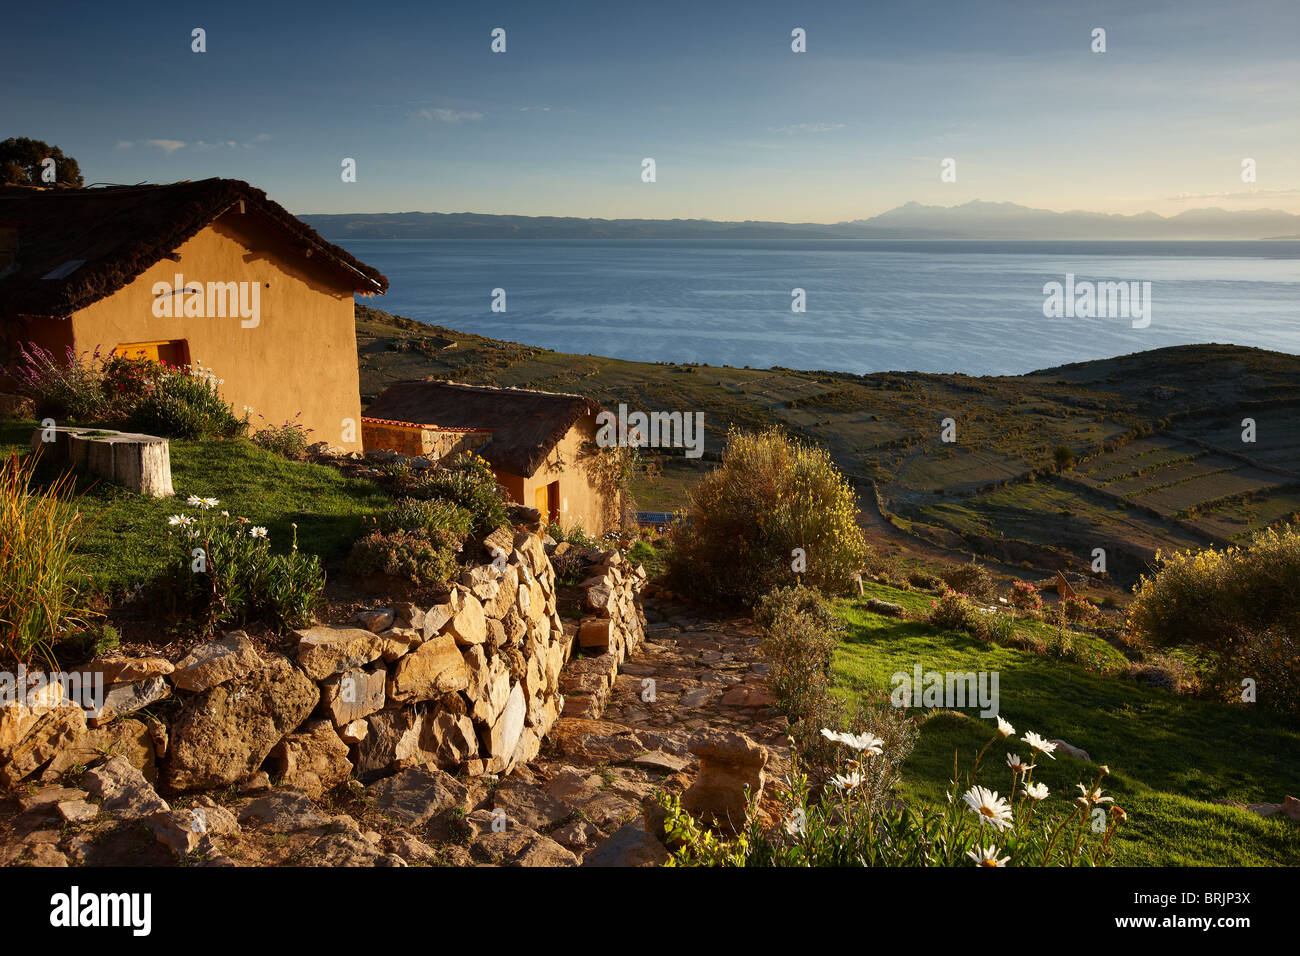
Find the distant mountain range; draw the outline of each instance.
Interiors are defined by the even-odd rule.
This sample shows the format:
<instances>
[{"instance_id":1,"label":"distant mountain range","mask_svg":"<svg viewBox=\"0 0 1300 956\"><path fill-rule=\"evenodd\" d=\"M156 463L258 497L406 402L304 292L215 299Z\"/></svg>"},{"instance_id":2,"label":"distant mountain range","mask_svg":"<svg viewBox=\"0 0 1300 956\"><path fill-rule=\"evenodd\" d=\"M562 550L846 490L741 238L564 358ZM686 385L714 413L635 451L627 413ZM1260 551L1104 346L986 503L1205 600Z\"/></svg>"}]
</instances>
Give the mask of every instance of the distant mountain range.
<instances>
[{"instance_id":1,"label":"distant mountain range","mask_svg":"<svg viewBox=\"0 0 1300 956\"><path fill-rule=\"evenodd\" d=\"M1215 208L1190 210L1168 218L1152 213L1120 215L1075 211L1061 213L1008 203L975 200L959 206L945 207L910 202L869 219L829 224L752 221L732 222L691 219L599 219L451 213L310 214L299 216L327 239L337 241L353 239L697 239L1022 240L1244 240L1300 238L1300 216L1276 210L1231 212Z\"/></svg>"}]
</instances>

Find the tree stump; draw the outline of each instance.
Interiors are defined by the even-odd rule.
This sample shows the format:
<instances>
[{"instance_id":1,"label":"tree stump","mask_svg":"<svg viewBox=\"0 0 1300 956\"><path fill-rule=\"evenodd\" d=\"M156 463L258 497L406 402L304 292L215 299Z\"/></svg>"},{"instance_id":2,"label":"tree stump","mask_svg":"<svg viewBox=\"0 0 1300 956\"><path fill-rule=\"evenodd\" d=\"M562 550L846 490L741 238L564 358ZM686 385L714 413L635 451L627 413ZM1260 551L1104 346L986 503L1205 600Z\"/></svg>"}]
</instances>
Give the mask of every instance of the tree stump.
<instances>
[{"instance_id":1,"label":"tree stump","mask_svg":"<svg viewBox=\"0 0 1300 956\"><path fill-rule=\"evenodd\" d=\"M54 441L43 442L44 434L52 430L37 428L31 439L32 449L44 448L43 453L54 460L66 460L75 467L82 468L140 494L152 497L171 497L174 493L171 479L169 441L154 436L88 428L59 428L52 429Z\"/></svg>"}]
</instances>

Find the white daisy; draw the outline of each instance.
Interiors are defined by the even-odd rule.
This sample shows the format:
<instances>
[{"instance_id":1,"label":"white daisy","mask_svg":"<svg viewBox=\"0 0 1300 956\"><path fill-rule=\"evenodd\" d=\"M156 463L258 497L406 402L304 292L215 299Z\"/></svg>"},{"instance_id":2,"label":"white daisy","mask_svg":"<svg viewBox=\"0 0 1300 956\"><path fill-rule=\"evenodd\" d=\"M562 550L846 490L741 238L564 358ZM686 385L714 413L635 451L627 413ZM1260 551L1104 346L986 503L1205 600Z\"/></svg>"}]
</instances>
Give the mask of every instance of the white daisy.
<instances>
[{"instance_id":1,"label":"white daisy","mask_svg":"<svg viewBox=\"0 0 1300 956\"><path fill-rule=\"evenodd\" d=\"M1010 857L998 857L996 848L985 847L968 851L966 855L974 861L979 867L1005 867Z\"/></svg>"},{"instance_id":2,"label":"white daisy","mask_svg":"<svg viewBox=\"0 0 1300 956\"><path fill-rule=\"evenodd\" d=\"M1004 738L1014 736L1015 732L1015 728L1007 721L1000 716L996 717L999 735Z\"/></svg>"},{"instance_id":3,"label":"white daisy","mask_svg":"<svg viewBox=\"0 0 1300 956\"><path fill-rule=\"evenodd\" d=\"M267 536L267 528L260 526L254 526L249 532L251 537L265 539Z\"/></svg>"},{"instance_id":4,"label":"white daisy","mask_svg":"<svg viewBox=\"0 0 1300 956\"><path fill-rule=\"evenodd\" d=\"M1045 784L1038 782L1030 785L1025 788L1025 794L1030 798L1036 801L1040 801L1046 798L1049 793L1049 789Z\"/></svg>"},{"instance_id":5,"label":"white daisy","mask_svg":"<svg viewBox=\"0 0 1300 956\"><path fill-rule=\"evenodd\" d=\"M1035 765L1026 763L1021 759L1019 755L1011 754L1007 754L1007 764L1016 774L1022 774L1034 769Z\"/></svg>"},{"instance_id":6,"label":"white daisy","mask_svg":"<svg viewBox=\"0 0 1300 956\"><path fill-rule=\"evenodd\" d=\"M187 504L192 507L201 507L201 500L198 496L194 495L190 495L187 499Z\"/></svg>"},{"instance_id":7,"label":"white daisy","mask_svg":"<svg viewBox=\"0 0 1300 956\"><path fill-rule=\"evenodd\" d=\"M1096 804L1109 802L1113 802L1113 797L1103 796L1101 788L1090 789L1080 782L1077 786L1083 794L1085 799L1091 804Z\"/></svg>"},{"instance_id":8,"label":"white daisy","mask_svg":"<svg viewBox=\"0 0 1300 956\"><path fill-rule=\"evenodd\" d=\"M836 789L843 790L852 789L861 785L864 779L859 772L853 772L845 775L841 775L837 774L832 777L830 782Z\"/></svg>"},{"instance_id":9,"label":"white daisy","mask_svg":"<svg viewBox=\"0 0 1300 956\"><path fill-rule=\"evenodd\" d=\"M873 755L878 755L882 752L883 740L868 732L865 732L859 735L845 734L843 738L844 743L856 750Z\"/></svg>"},{"instance_id":10,"label":"white daisy","mask_svg":"<svg viewBox=\"0 0 1300 956\"><path fill-rule=\"evenodd\" d=\"M992 791L980 786L970 788L962 797L973 812L979 815L981 824L988 823L1000 829L1007 829L1013 825L1011 808L1005 799L1001 798L996 791Z\"/></svg>"},{"instance_id":11,"label":"white daisy","mask_svg":"<svg viewBox=\"0 0 1300 956\"><path fill-rule=\"evenodd\" d=\"M1050 758L1054 759L1053 753L1057 746L1056 744L1047 741L1034 732L1026 732L1020 739L1022 740L1035 750L1042 753Z\"/></svg>"},{"instance_id":12,"label":"white daisy","mask_svg":"<svg viewBox=\"0 0 1300 956\"><path fill-rule=\"evenodd\" d=\"M169 526L187 526L193 524L194 518L184 514L177 514L168 517L168 522Z\"/></svg>"}]
</instances>

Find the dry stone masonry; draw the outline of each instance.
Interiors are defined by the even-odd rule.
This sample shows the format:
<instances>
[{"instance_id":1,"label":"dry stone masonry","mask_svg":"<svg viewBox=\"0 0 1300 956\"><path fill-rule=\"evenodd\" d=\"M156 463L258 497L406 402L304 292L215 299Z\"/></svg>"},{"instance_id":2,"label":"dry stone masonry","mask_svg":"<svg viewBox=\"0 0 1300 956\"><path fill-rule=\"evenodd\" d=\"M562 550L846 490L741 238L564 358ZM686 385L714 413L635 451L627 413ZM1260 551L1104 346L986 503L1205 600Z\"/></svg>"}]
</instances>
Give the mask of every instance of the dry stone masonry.
<instances>
[{"instance_id":1,"label":"dry stone masonry","mask_svg":"<svg viewBox=\"0 0 1300 956\"><path fill-rule=\"evenodd\" d=\"M179 661L112 654L87 665L103 682L102 705L90 711L62 698L59 684L49 685L22 705L0 708L0 781L11 787L31 777L50 782L91 753L119 753L166 792L181 793L241 785L267 771L278 783L317 798L354 776L367 783L413 768L432 768L466 777L503 774L534 759L562 713L599 717L621 664L643 639L645 619L635 601L647 575L615 551L589 550L568 555L586 576L579 590L583 617L566 623L559 612L556 574L540 531L499 529L483 542L494 562L466 567L437 604L424 608L408 602L357 612L353 624L324 624L293 631L289 654L261 647L241 630L197 646ZM149 705L173 697L168 725L146 713Z\"/></svg>"}]
</instances>

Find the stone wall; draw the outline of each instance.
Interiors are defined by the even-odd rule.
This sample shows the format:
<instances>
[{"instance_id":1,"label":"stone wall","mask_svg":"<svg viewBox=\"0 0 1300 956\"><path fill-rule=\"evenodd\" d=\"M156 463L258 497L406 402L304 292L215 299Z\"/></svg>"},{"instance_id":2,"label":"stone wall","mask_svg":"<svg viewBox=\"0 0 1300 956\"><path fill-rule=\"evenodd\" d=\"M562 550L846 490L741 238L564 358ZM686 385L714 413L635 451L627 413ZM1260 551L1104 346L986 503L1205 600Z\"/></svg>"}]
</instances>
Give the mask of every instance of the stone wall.
<instances>
[{"instance_id":1,"label":"stone wall","mask_svg":"<svg viewBox=\"0 0 1300 956\"><path fill-rule=\"evenodd\" d=\"M647 576L615 551L574 551L565 560L585 575L579 594L584 614L576 624L559 616L556 574L540 533L500 529L483 542L495 562L466 568L441 602L426 608L403 602L359 612L351 625L320 625L291 632L281 651L258 645L241 630L201 644L179 660L111 654L86 666L103 685L102 706L86 713L54 684L14 706L0 707L0 780L10 787L26 779L54 780L65 770L102 754L123 754L150 779L177 793L250 783L265 773L316 798L353 776L368 782L404 769L428 765L469 775L502 774L533 759L560 716L600 716L619 666L644 638L644 618L635 600ZM165 719L147 715L144 708L174 696L181 702L156 709ZM551 547L561 556L571 549L562 544Z\"/></svg>"},{"instance_id":2,"label":"stone wall","mask_svg":"<svg viewBox=\"0 0 1300 956\"><path fill-rule=\"evenodd\" d=\"M647 577L644 567L625 560L617 550L586 552L579 556L587 576L581 583L584 615L578 624L577 641L583 655L565 670L559 687L565 698L563 714L570 717L597 718L602 715L620 666L637 648L644 638L645 619L637 597L645 586Z\"/></svg>"}]
</instances>

